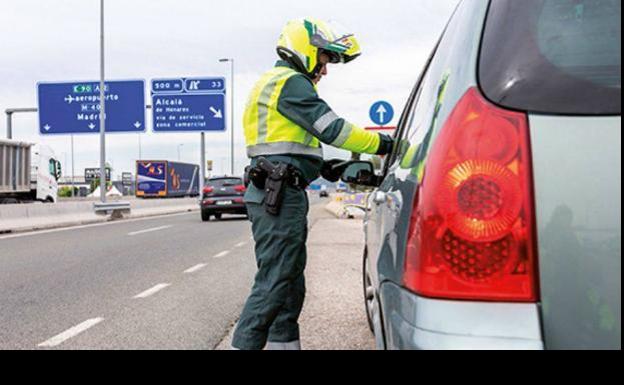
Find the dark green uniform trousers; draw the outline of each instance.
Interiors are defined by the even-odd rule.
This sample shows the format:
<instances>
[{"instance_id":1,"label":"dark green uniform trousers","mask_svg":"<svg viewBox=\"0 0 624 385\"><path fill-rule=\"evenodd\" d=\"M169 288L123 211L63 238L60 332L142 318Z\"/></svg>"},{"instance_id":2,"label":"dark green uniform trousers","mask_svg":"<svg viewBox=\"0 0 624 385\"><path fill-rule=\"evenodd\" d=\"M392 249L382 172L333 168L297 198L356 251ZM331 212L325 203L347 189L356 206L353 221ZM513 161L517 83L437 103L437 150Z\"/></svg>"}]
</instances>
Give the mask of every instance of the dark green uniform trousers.
<instances>
[{"instance_id":1,"label":"dark green uniform trousers","mask_svg":"<svg viewBox=\"0 0 624 385\"><path fill-rule=\"evenodd\" d=\"M235 331L232 343L233 348L259 350L263 348L267 341L284 343L299 340L299 330L298 319L302 309L305 295L304 269L306 264L307 217L309 206L306 192L289 186L285 190L283 204L279 216L272 216L265 211L263 204L265 192L250 184L245 196L245 201L252 226L252 230L255 242L255 251L258 270L251 293L247 300Z\"/></svg>"}]
</instances>

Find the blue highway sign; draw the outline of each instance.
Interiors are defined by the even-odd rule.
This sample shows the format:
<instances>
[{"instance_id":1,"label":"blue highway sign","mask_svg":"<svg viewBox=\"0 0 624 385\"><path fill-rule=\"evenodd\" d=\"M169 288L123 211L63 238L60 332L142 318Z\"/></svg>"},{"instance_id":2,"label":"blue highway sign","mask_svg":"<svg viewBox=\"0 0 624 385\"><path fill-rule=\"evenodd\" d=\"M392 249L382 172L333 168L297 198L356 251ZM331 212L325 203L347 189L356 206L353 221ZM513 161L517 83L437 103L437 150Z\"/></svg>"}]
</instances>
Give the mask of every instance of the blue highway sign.
<instances>
[{"instance_id":1,"label":"blue highway sign","mask_svg":"<svg viewBox=\"0 0 624 385\"><path fill-rule=\"evenodd\" d=\"M151 87L153 118L153 132L180 132L203 131L225 131L226 127L225 120L225 78L180 78L178 79L170 79L152 80Z\"/></svg>"},{"instance_id":2,"label":"blue highway sign","mask_svg":"<svg viewBox=\"0 0 624 385\"><path fill-rule=\"evenodd\" d=\"M100 83L96 81L87 81L87 82L37 83L39 120L39 133L44 134L68 134L99 133L100 105ZM145 132L145 80L132 80L130 81L105 81L105 132Z\"/></svg>"},{"instance_id":3,"label":"blue highway sign","mask_svg":"<svg viewBox=\"0 0 624 385\"><path fill-rule=\"evenodd\" d=\"M378 101L371 106L370 111L370 117L373 122L379 126L383 126L391 122L394 116L394 110L392 106L388 102L382 101Z\"/></svg>"}]
</instances>

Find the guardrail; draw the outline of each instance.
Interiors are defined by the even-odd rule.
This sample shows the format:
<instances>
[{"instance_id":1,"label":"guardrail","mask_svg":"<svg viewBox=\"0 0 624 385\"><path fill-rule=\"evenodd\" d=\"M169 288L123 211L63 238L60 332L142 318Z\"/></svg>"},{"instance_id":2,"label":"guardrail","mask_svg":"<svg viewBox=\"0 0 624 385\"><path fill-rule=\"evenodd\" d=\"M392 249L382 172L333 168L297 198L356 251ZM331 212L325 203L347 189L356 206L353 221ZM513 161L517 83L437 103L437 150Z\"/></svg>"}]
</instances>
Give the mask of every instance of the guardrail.
<instances>
[{"instance_id":1,"label":"guardrail","mask_svg":"<svg viewBox=\"0 0 624 385\"><path fill-rule=\"evenodd\" d=\"M129 202L112 201L105 206L99 205L91 201L79 202L65 202L53 204L36 203L26 204L16 204L0 205L0 232L27 231L27 230L49 228L99 222L126 217L139 217L175 213L200 209L198 199L193 198L136 200Z\"/></svg>"},{"instance_id":2,"label":"guardrail","mask_svg":"<svg viewBox=\"0 0 624 385\"><path fill-rule=\"evenodd\" d=\"M130 214L131 210L131 206L129 202L109 202L105 203L97 202L93 204L94 212L99 215L110 215L112 219L122 219L124 214Z\"/></svg>"}]
</instances>

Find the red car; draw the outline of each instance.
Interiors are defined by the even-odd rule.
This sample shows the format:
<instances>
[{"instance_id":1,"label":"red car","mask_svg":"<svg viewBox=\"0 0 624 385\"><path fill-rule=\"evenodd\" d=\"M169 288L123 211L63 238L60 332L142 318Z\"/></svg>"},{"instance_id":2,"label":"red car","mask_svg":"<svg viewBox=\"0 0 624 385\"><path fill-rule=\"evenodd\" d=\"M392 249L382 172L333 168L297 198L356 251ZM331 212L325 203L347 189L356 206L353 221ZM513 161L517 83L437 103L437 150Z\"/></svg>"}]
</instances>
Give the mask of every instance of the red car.
<instances>
[{"instance_id":1,"label":"red car","mask_svg":"<svg viewBox=\"0 0 624 385\"><path fill-rule=\"evenodd\" d=\"M208 180L202 192L201 209L201 215L202 221L209 221L212 215L218 220L222 219L222 214L232 214L247 215L247 211L243 199L246 189L242 178L234 177L216 177Z\"/></svg>"}]
</instances>

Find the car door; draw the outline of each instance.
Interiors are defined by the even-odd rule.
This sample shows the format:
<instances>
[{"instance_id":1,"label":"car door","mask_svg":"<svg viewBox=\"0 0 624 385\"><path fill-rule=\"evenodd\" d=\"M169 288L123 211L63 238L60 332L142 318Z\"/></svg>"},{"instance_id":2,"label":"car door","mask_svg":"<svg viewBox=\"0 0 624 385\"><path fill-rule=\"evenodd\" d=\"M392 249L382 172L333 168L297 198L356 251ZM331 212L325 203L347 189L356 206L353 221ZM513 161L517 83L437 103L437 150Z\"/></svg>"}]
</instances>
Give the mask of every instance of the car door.
<instances>
[{"instance_id":1,"label":"car door","mask_svg":"<svg viewBox=\"0 0 624 385\"><path fill-rule=\"evenodd\" d=\"M396 177L395 172L406 149L399 144L406 136L413 121L415 104L420 92L423 78L430 63L429 59L422 74L419 78L410 96L407 101L394 135L395 146L392 152L385 161L383 169L383 182L369 197L367 204L369 209L365 222L366 244L368 256L368 267L374 287L378 288L382 280L380 276L378 267L379 261L389 255L392 261L392 255L396 255L397 239L395 230L400 208L404 198L396 189Z\"/></svg>"},{"instance_id":2,"label":"car door","mask_svg":"<svg viewBox=\"0 0 624 385\"><path fill-rule=\"evenodd\" d=\"M429 148L447 114L469 84L475 82L476 70L472 58L476 56L478 48L480 30L488 1L468 1L460 3L449 21L416 83L415 87L402 114L395 137L402 144L397 144L384 165L383 183L369 198L370 211L367 224L367 242L369 257L369 269L377 289L385 279L401 286L404 267L404 258L413 205L413 201Z\"/></svg>"},{"instance_id":3,"label":"car door","mask_svg":"<svg viewBox=\"0 0 624 385\"><path fill-rule=\"evenodd\" d=\"M370 301L369 308L372 326L376 339L377 349L385 348L383 332L383 317L379 300L380 283L386 278L379 271L390 271L386 268L379 269L379 261L394 261L396 267L396 260L398 241L395 229L404 197L396 190L394 173L395 165L401 158L404 150L400 144L411 116L413 116L413 106L422 82L422 75L418 81L407 102L394 135L395 146L392 153L387 157L383 169L383 183L369 197L367 204L368 209L364 224L366 239L366 250L365 269L367 277L372 282L365 282L366 288L366 301ZM368 291L371 286L373 290L372 298Z\"/></svg>"}]
</instances>

